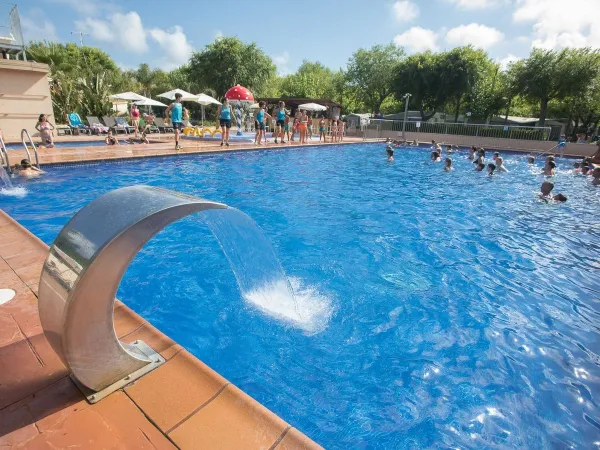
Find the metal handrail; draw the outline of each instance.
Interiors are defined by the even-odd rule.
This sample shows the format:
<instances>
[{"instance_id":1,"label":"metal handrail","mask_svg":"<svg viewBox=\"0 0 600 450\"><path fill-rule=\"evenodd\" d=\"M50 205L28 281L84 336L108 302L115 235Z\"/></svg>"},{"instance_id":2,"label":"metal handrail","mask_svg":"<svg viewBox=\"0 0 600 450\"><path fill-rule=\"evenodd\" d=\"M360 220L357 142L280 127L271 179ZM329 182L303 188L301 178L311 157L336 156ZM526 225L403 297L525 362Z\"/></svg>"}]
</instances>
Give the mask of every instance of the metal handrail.
<instances>
[{"instance_id":1,"label":"metal handrail","mask_svg":"<svg viewBox=\"0 0 600 450\"><path fill-rule=\"evenodd\" d=\"M21 139L28 156L28 158L31 162L31 155L29 151L29 149L25 140L25 135L26 135L34 151L37 169L38 168L39 170L40 166L38 152L37 148L32 139L28 131L24 128L21 132Z\"/></svg>"},{"instance_id":2,"label":"metal handrail","mask_svg":"<svg viewBox=\"0 0 600 450\"><path fill-rule=\"evenodd\" d=\"M5 158L6 160L6 172L9 174L13 173L11 168L8 153L5 144L1 135L0 136L0 155L3 162Z\"/></svg>"}]
</instances>

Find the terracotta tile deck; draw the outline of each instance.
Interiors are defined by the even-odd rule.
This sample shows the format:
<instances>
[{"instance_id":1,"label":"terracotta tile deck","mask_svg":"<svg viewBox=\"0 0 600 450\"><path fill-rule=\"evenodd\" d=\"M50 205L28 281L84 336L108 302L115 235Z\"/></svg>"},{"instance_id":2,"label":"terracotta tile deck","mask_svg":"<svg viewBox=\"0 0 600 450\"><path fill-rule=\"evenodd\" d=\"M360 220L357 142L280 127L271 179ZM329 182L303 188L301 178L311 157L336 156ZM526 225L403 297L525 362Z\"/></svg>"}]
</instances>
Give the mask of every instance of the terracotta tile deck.
<instances>
[{"instance_id":1,"label":"terracotta tile deck","mask_svg":"<svg viewBox=\"0 0 600 450\"><path fill-rule=\"evenodd\" d=\"M299 146L298 142L288 142L284 146L271 142L267 145L255 146L251 143L230 142L230 147L221 147L218 141L181 140L182 150L175 152L173 135L162 135L158 137L154 135L150 137L152 144L121 145L117 146L59 147L39 151L40 164L53 164L108 160L113 159L133 159L147 157L222 152L230 151L276 149L292 146ZM103 137L93 136L61 136L56 142L103 140ZM27 157L25 150L9 150L10 161L12 165ZM352 137L345 137L343 144L363 142L362 138ZM336 145L340 143L319 144L318 140L313 139L308 145ZM35 159L33 153L30 158Z\"/></svg>"},{"instance_id":2,"label":"terracotta tile deck","mask_svg":"<svg viewBox=\"0 0 600 450\"><path fill-rule=\"evenodd\" d=\"M315 449L322 448L234 386L120 302L116 303L114 313L116 334L127 343L140 338L165 357L167 362L149 374L93 405L89 405L71 380L65 367L46 340L39 319L37 305L37 285L48 247L0 209L0 288L13 288L16 292L15 298L0 306L0 448L49 449L79 448L88 449L287 449Z\"/></svg>"}]
</instances>

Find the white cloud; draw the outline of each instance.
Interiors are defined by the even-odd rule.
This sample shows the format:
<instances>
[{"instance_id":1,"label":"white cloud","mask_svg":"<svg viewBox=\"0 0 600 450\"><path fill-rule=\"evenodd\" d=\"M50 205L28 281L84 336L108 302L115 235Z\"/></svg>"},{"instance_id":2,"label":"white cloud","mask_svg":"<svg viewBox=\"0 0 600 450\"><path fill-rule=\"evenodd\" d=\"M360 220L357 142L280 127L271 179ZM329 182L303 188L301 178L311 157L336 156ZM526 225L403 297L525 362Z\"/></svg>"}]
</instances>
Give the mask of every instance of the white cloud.
<instances>
[{"instance_id":1,"label":"white cloud","mask_svg":"<svg viewBox=\"0 0 600 450\"><path fill-rule=\"evenodd\" d=\"M42 9L38 8L33 8L27 14L20 17L21 24L25 42L34 41L58 41L60 40L56 32L56 28L52 21L48 18Z\"/></svg>"},{"instance_id":2,"label":"white cloud","mask_svg":"<svg viewBox=\"0 0 600 450\"><path fill-rule=\"evenodd\" d=\"M67 6L79 13L83 15L88 16L96 14L100 9L106 6L106 3L101 1L87 0L48 0L52 3L54 3Z\"/></svg>"},{"instance_id":3,"label":"white cloud","mask_svg":"<svg viewBox=\"0 0 600 450\"><path fill-rule=\"evenodd\" d=\"M434 31L418 27L412 27L412 28L394 38L394 41L396 45L404 47L411 53L421 52L429 50L437 51L439 48L437 44L438 35Z\"/></svg>"},{"instance_id":4,"label":"white cloud","mask_svg":"<svg viewBox=\"0 0 600 450\"><path fill-rule=\"evenodd\" d=\"M486 9L495 6L501 2L501 0L447 0L449 1L457 6L458 8L466 10L471 10Z\"/></svg>"},{"instance_id":5,"label":"white cloud","mask_svg":"<svg viewBox=\"0 0 600 450\"><path fill-rule=\"evenodd\" d=\"M393 9L396 20L400 22L411 22L419 16L419 9L417 5L407 0L397 0L393 5Z\"/></svg>"},{"instance_id":6,"label":"white cloud","mask_svg":"<svg viewBox=\"0 0 600 450\"><path fill-rule=\"evenodd\" d=\"M479 48L487 49L501 41L504 37L504 34L498 30L487 26L475 23L470 23L472 24L459 26L449 30L446 35L446 40L451 46L472 45Z\"/></svg>"},{"instance_id":7,"label":"white cloud","mask_svg":"<svg viewBox=\"0 0 600 450\"><path fill-rule=\"evenodd\" d=\"M180 26L175 26L170 32L159 28L155 28L148 31L149 36L161 47L165 54L162 60L163 69L168 70L173 69L183 64L187 63L193 51L193 46L189 43L185 34Z\"/></svg>"},{"instance_id":8,"label":"white cloud","mask_svg":"<svg viewBox=\"0 0 600 450\"><path fill-rule=\"evenodd\" d=\"M513 63L520 60L521 58L511 54L510 54L503 58L496 61L499 62L502 71L506 71L511 63Z\"/></svg>"},{"instance_id":9,"label":"white cloud","mask_svg":"<svg viewBox=\"0 0 600 450\"><path fill-rule=\"evenodd\" d=\"M513 21L518 22L533 22L532 46L551 49L559 49L567 47L600 47L600 26L597 21L600 14L600 0L569 0L568 11L580 11L576 14L566 15L565 4L564 0L517 0L517 6L513 14Z\"/></svg>"},{"instance_id":10,"label":"white cloud","mask_svg":"<svg viewBox=\"0 0 600 450\"><path fill-rule=\"evenodd\" d=\"M135 53L143 53L148 51L146 35L141 19L138 13L132 11L125 14L119 13L112 14L107 20L103 20L88 18L82 21L75 21L78 31L89 33L95 40L114 44L123 49Z\"/></svg>"},{"instance_id":11,"label":"white cloud","mask_svg":"<svg viewBox=\"0 0 600 450\"><path fill-rule=\"evenodd\" d=\"M288 52L284 51L281 55L273 56L272 59L277 67L277 71L280 76L288 75L291 71L288 65L290 60L290 56Z\"/></svg>"}]
</instances>

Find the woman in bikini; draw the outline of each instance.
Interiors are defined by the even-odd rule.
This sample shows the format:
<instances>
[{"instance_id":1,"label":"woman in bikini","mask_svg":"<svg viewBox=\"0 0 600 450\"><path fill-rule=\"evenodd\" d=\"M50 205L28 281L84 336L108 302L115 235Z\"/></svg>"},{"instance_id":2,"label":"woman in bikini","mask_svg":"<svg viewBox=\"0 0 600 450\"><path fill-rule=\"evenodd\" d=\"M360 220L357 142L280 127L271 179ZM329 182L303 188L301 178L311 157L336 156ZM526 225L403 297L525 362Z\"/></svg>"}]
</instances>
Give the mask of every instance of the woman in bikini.
<instances>
[{"instance_id":1,"label":"woman in bikini","mask_svg":"<svg viewBox=\"0 0 600 450\"><path fill-rule=\"evenodd\" d=\"M298 129L299 131L299 136L300 144L306 144L307 127L308 121L308 117L306 113L301 111L300 113Z\"/></svg>"},{"instance_id":2,"label":"woman in bikini","mask_svg":"<svg viewBox=\"0 0 600 450\"><path fill-rule=\"evenodd\" d=\"M335 142L337 141L338 129L337 121L336 119L332 119L331 124L331 142Z\"/></svg>"},{"instance_id":3,"label":"woman in bikini","mask_svg":"<svg viewBox=\"0 0 600 450\"><path fill-rule=\"evenodd\" d=\"M42 140L42 144L46 144L48 148L54 147L52 130L55 129L54 125L49 122L45 114L40 114L38 122L35 126L35 128L39 133Z\"/></svg>"},{"instance_id":4,"label":"woman in bikini","mask_svg":"<svg viewBox=\"0 0 600 450\"><path fill-rule=\"evenodd\" d=\"M135 139L136 137L137 139L140 126L140 114L139 110L135 104L132 104L130 114L131 122L135 132Z\"/></svg>"},{"instance_id":5,"label":"woman in bikini","mask_svg":"<svg viewBox=\"0 0 600 450\"><path fill-rule=\"evenodd\" d=\"M341 142L343 141L344 131L345 127L345 123L341 120L338 120L338 141Z\"/></svg>"}]
</instances>

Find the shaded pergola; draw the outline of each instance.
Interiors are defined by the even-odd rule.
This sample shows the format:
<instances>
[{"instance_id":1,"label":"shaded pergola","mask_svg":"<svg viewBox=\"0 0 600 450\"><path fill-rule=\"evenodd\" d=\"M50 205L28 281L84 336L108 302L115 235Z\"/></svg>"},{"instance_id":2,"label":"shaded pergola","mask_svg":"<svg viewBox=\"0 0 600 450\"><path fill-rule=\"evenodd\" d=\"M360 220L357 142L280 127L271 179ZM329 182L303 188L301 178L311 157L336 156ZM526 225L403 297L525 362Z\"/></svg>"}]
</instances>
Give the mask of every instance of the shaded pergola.
<instances>
[{"instance_id":1,"label":"shaded pergola","mask_svg":"<svg viewBox=\"0 0 600 450\"><path fill-rule=\"evenodd\" d=\"M327 111L322 112L327 117L331 117L333 108L338 108L341 114L342 105L330 99L307 98L293 97L295 98L275 97L272 98L267 97L255 98L256 102L265 101L267 104L268 111L277 105L279 101L284 101L286 105L286 109L291 109L292 115L296 111L299 105L310 103L315 103L327 107ZM321 113L316 113L316 115L321 115Z\"/></svg>"}]
</instances>

